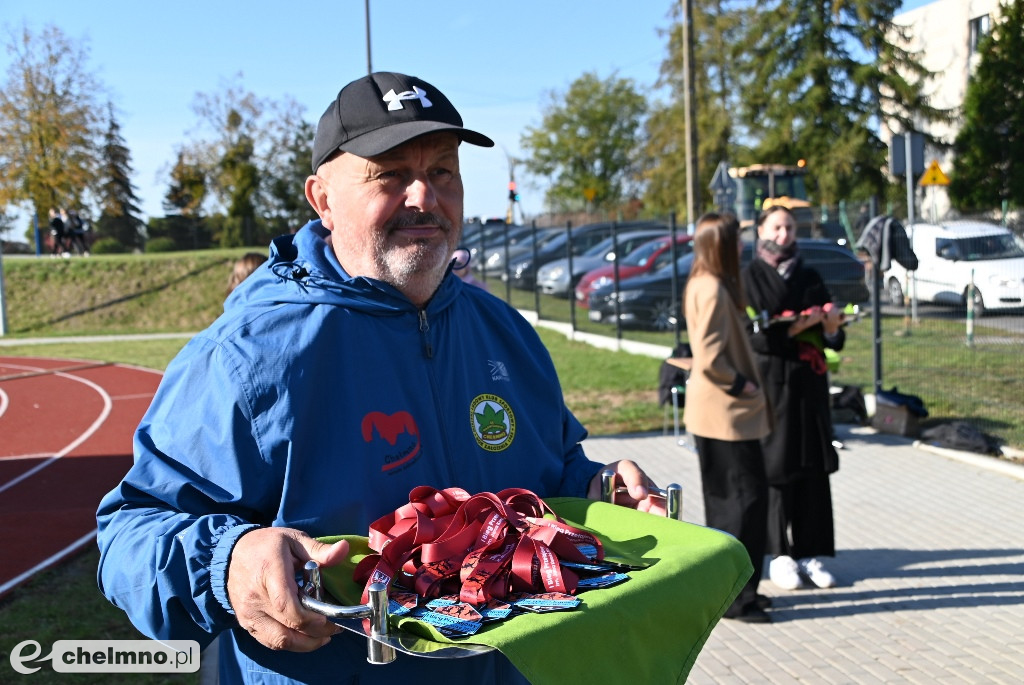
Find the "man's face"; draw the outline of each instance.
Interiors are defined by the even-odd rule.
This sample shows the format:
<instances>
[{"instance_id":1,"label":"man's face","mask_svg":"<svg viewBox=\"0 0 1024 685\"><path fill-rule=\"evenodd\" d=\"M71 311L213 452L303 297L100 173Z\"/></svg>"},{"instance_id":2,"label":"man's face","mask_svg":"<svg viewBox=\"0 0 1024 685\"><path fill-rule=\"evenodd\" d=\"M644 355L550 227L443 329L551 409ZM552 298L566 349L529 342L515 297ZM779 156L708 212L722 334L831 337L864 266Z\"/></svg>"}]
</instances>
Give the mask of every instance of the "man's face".
<instances>
[{"instance_id":1,"label":"man's face","mask_svg":"<svg viewBox=\"0 0 1024 685\"><path fill-rule=\"evenodd\" d=\"M795 222L792 216L787 211L775 211L768 215L758 228L758 236L760 240L775 243L783 247L788 246L796 240L797 235Z\"/></svg>"},{"instance_id":2,"label":"man's face","mask_svg":"<svg viewBox=\"0 0 1024 685\"><path fill-rule=\"evenodd\" d=\"M425 304L433 294L442 278L460 237L464 192L459 166L458 137L450 132L422 136L375 157L364 158L345 152L322 166L306 183L307 198L320 215L324 227L332 232L331 243L338 260L349 275L370 277L392 284L418 306Z\"/></svg>"}]
</instances>

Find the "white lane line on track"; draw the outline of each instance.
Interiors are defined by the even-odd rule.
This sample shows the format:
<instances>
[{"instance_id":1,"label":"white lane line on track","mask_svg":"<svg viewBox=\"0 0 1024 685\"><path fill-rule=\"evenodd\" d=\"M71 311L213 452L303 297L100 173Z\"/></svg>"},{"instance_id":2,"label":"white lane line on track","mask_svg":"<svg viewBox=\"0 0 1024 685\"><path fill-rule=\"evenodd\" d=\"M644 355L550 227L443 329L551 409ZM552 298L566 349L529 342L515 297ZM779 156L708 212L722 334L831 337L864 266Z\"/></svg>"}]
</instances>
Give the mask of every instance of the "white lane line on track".
<instances>
[{"instance_id":1,"label":"white lane line on track","mask_svg":"<svg viewBox=\"0 0 1024 685\"><path fill-rule=\"evenodd\" d=\"M33 454L22 454L16 455L0 456L0 462L33 459L38 459L52 456L52 453L39 453Z\"/></svg>"},{"instance_id":2,"label":"white lane line on track","mask_svg":"<svg viewBox=\"0 0 1024 685\"><path fill-rule=\"evenodd\" d=\"M30 578L35 574L60 560L60 559L87 544L96 537L98 528L94 530L43 561L14 578L0 585L0 596L24 581Z\"/></svg>"},{"instance_id":3,"label":"white lane line on track","mask_svg":"<svg viewBox=\"0 0 1024 685\"><path fill-rule=\"evenodd\" d=\"M0 417L2 417L6 411L9 405L9 399L7 393L2 389L0 389Z\"/></svg>"},{"instance_id":4,"label":"white lane line on track","mask_svg":"<svg viewBox=\"0 0 1024 685\"><path fill-rule=\"evenodd\" d=\"M1 493L42 470L66 455L94 434L103 424L111 412L112 408L112 401L110 395L101 387L92 381L69 374L61 373L55 373L54 375L85 384L97 392L103 400L103 408L96 420L78 437L55 454L26 472L0 486ZM27 370L42 370L30 367L13 364L4 365Z\"/></svg>"}]
</instances>

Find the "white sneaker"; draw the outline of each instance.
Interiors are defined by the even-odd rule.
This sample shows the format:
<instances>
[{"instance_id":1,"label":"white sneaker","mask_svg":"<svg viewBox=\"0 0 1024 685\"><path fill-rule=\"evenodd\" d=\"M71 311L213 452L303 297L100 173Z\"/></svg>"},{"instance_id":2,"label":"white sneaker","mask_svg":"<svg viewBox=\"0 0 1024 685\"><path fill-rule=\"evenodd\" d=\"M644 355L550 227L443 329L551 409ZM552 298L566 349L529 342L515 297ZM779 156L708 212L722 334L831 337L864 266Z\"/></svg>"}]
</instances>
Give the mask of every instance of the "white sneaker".
<instances>
[{"instance_id":1,"label":"white sneaker","mask_svg":"<svg viewBox=\"0 0 1024 685\"><path fill-rule=\"evenodd\" d=\"M824 566L820 560L816 558L806 558L798 561L800 571L816 586L820 588L833 588L836 584L836 579Z\"/></svg>"},{"instance_id":2,"label":"white sneaker","mask_svg":"<svg viewBox=\"0 0 1024 685\"><path fill-rule=\"evenodd\" d=\"M794 590L802 588L805 584L800 574L797 562L791 556L779 556L772 559L769 564L769 579L776 585L785 590Z\"/></svg>"}]
</instances>

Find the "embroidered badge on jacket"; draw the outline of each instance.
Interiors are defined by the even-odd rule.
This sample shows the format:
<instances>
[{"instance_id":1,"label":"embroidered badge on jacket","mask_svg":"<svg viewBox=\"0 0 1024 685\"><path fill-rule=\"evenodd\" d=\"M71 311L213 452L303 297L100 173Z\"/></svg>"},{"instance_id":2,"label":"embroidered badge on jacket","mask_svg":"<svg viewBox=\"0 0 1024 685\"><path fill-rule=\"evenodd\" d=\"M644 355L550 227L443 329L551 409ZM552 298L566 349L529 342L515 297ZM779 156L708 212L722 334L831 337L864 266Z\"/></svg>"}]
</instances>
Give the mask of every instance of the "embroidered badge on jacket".
<instances>
[{"instance_id":1,"label":"embroidered badge on jacket","mask_svg":"<svg viewBox=\"0 0 1024 685\"><path fill-rule=\"evenodd\" d=\"M515 436L515 418L511 407L500 397L490 394L480 394L471 402L470 413L471 426L479 446L486 450L494 452L502 451L510 445Z\"/></svg>"}]
</instances>

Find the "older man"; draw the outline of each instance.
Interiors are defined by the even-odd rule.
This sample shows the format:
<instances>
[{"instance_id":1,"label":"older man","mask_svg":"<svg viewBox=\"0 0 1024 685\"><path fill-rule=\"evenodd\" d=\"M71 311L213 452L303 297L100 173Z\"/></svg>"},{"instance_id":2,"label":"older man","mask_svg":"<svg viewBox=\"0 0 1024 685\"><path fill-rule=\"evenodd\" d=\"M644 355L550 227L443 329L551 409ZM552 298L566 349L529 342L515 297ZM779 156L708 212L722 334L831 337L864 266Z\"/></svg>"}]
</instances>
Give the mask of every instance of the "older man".
<instances>
[{"instance_id":1,"label":"older man","mask_svg":"<svg viewBox=\"0 0 1024 685\"><path fill-rule=\"evenodd\" d=\"M565 406L551 360L531 327L514 309L480 289L465 286L449 271L461 228L463 193L458 154L460 142L491 147L491 139L463 127L461 116L442 93L421 79L394 73L375 73L345 86L318 123L306 196L321 218L272 243L269 260L230 295L223 315L173 359L135 438L136 463L120 485L102 501L99 511L100 588L144 633L155 638L209 640L221 633L220 682L405 682L443 677L458 682L511 682L519 677L500 654L449 661L403 657L388 666L367 666L364 641L300 606L294 573L309 558L329 567L346 557L348 544L322 545L313 537L343 533L366 534L372 521L401 505L415 486L460 487L472 493L520 486L544 496L598 496L600 464L587 460L580 445L587 433ZM612 465L630 492L623 502L644 510L659 508L648 496L649 481L633 462ZM504 430L483 432L478 416L504 420Z\"/></svg>"}]
</instances>

